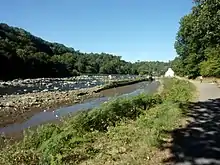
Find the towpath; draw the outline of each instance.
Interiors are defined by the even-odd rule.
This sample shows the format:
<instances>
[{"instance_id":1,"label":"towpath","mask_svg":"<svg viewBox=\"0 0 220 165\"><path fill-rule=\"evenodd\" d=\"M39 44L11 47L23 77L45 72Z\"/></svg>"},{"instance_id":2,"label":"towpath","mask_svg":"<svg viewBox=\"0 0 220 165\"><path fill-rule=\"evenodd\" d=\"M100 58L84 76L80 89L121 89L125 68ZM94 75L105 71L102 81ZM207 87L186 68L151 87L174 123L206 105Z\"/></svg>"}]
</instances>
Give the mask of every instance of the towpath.
<instances>
[{"instance_id":1,"label":"towpath","mask_svg":"<svg viewBox=\"0 0 220 165\"><path fill-rule=\"evenodd\" d=\"M198 89L199 95L197 101L191 103L188 109L187 115L192 119L188 123L184 128L177 129L172 132L173 141L170 150L172 157L165 161L169 164L184 165L220 165L220 89L215 84L207 83L201 83L196 81L192 81Z\"/></svg>"}]
</instances>

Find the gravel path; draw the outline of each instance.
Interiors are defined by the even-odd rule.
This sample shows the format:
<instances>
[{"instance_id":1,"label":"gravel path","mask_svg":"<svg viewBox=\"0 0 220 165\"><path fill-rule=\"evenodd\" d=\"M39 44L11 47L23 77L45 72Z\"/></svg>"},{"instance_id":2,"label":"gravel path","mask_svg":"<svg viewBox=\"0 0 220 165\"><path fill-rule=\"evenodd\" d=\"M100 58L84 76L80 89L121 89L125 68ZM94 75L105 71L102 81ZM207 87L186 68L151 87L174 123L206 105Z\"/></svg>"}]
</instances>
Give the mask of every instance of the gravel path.
<instances>
[{"instance_id":1,"label":"gravel path","mask_svg":"<svg viewBox=\"0 0 220 165\"><path fill-rule=\"evenodd\" d=\"M194 85L196 86L199 91L199 96L198 101L206 101L210 99L213 99L220 98L220 88L217 87L216 84L208 83L201 83L197 81L193 81Z\"/></svg>"},{"instance_id":2,"label":"gravel path","mask_svg":"<svg viewBox=\"0 0 220 165\"><path fill-rule=\"evenodd\" d=\"M187 109L186 115L192 119L188 123L184 128L177 129L174 131L172 133L173 140L172 145L170 148L173 157L166 161L168 164L185 165L220 165L220 89L215 84L207 83L201 83L196 81L192 81L198 89L199 95L198 100L190 104L190 105Z\"/></svg>"}]
</instances>

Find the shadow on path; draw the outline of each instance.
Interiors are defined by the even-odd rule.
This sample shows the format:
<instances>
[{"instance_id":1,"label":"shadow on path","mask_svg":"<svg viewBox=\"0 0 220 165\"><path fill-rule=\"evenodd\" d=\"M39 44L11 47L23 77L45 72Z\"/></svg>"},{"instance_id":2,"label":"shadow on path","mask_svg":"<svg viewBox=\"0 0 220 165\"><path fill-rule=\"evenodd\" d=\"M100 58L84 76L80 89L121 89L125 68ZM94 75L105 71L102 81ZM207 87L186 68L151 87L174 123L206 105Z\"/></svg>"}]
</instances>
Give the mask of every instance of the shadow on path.
<instances>
[{"instance_id":1,"label":"shadow on path","mask_svg":"<svg viewBox=\"0 0 220 165\"><path fill-rule=\"evenodd\" d=\"M189 124L182 128L177 129L171 132L173 140L172 145L168 147L172 155L173 156L166 160L164 160L164 163L171 164L194 165L220 165L220 99L214 99L203 102L190 103L187 107L190 111L184 111L187 116L192 118L189 123Z\"/></svg>"}]
</instances>

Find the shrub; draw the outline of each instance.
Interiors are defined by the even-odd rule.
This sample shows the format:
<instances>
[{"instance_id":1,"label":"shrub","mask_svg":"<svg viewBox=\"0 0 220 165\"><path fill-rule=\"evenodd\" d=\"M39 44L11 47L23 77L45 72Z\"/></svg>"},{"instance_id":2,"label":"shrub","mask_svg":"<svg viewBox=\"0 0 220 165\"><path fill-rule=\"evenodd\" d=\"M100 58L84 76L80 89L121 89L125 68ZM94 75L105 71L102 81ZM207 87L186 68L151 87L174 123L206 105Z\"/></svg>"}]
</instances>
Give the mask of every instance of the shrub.
<instances>
[{"instance_id":1,"label":"shrub","mask_svg":"<svg viewBox=\"0 0 220 165\"><path fill-rule=\"evenodd\" d=\"M131 98L133 99L127 98L121 98L102 105L101 107L91 111L87 111L83 112L75 117L72 122L74 128L78 130L79 131L92 131L96 130L101 131L107 131L109 126L114 126L124 118L133 120L141 114L143 110L146 110L162 102L161 96L157 94L155 95L151 95L141 94L141 95Z\"/></svg>"},{"instance_id":2,"label":"shrub","mask_svg":"<svg viewBox=\"0 0 220 165\"><path fill-rule=\"evenodd\" d=\"M176 102L185 102L192 98L193 93L189 91L195 91L195 88L189 81L176 79L174 78L167 78L163 80L164 89L161 95L165 101L166 100Z\"/></svg>"}]
</instances>

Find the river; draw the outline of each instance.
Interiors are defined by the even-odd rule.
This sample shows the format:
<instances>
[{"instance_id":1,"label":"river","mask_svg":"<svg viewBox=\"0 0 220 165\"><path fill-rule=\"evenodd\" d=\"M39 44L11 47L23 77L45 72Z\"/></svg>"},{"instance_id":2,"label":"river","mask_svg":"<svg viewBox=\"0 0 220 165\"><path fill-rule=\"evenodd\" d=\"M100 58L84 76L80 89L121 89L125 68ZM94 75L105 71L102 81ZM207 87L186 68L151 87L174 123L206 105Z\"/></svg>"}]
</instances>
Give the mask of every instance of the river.
<instances>
[{"instance_id":1,"label":"river","mask_svg":"<svg viewBox=\"0 0 220 165\"><path fill-rule=\"evenodd\" d=\"M48 111L42 110L42 111L35 114L27 120L19 123L10 124L2 128L0 128L0 134L10 135L12 136L15 134L21 133L24 130L28 128L40 125L46 123L51 122L58 121L63 117L71 113L78 112L76 111L91 109L97 107L101 104L114 98L123 97L128 97L135 96L143 92L148 93L154 93L157 89L159 85L159 81L155 81L151 82L142 82L130 85L114 88L101 91L101 96L103 97L85 100L83 103L75 104L71 106L64 107L57 109Z\"/></svg>"}]
</instances>

